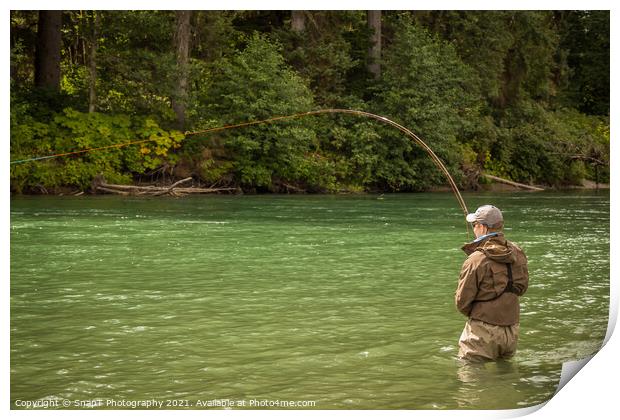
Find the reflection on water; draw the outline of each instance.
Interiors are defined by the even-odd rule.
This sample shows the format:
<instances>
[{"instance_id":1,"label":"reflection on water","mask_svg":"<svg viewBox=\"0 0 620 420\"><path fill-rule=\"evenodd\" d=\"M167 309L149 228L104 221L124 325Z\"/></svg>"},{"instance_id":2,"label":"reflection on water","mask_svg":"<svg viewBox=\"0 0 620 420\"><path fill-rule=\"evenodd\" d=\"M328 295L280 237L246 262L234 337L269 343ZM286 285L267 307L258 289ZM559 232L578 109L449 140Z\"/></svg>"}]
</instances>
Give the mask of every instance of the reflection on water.
<instances>
[{"instance_id":1,"label":"reflection on water","mask_svg":"<svg viewBox=\"0 0 620 420\"><path fill-rule=\"evenodd\" d=\"M465 321L453 308L453 293L464 256L458 247L467 239L460 209L450 194L415 194L347 197L313 196L190 197L181 199L139 199L110 197L49 198L13 198L11 209L11 400L114 398L136 400L178 398L192 400L233 399L316 400L316 408L516 408L539 404L555 393L562 362L597 352L606 331L609 293L609 194L537 194L466 195L470 208L492 201L503 210L507 221L507 236L524 247L530 260L531 287L522 301L521 333L518 354L508 362L463 365L455 359L458 339Z\"/></svg>"},{"instance_id":2,"label":"reflection on water","mask_svg":"<svg viewBox=\"0 0 620 420\"><path fill-rule=\"evenodd\" d=\"M503 408L517 408L521 398L521 394L518 387L521 376L519 372L518 365L510 361L500 360L501 361L486 363L466 363L459 361L457 363L457 377L460 382L459 392L455 398L459 408L474 408L488 404L488 401L494 401L501 405L494 407L498 409Z\"/></svg>"}]
</instances>

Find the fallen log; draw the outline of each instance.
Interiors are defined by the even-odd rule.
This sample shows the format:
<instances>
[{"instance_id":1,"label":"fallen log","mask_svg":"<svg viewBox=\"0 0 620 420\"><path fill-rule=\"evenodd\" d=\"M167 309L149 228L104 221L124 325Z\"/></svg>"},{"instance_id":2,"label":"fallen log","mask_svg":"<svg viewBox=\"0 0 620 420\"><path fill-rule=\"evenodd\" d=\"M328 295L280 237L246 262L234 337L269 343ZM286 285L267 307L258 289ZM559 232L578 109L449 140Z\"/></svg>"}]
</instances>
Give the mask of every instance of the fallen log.
<instances>
[{"instance_id":1,"label":"fallen log","mask_svg":"<svg viewBox=\"0 0 620 420\"><path fill-rule=\"evenodd\" d=\"M238 191L238 188L213 188L191 187L183 187L181 188L175 188L174 191L180 193L188 194L195 193L208 193L225 192L229 192Z\"/></svg>"},{"instance_id":2,"label":"fallen log","mask_svg":"<svg viewBox=\"0 0 620 420\"><path fill-rule=\"evenodd\" d=\"M192 180L191 176L176 182L169 186L157 187L159 186L142 186L134 185L112 184L107 183L103 177L97 177L93 182L93 188L99 191L124 195L147 195L154 196L169 195L176 196L188 194L197 194L214 193L235 191L237 188L213 188L191 187L179 187L180 185Z\"/></svg>"},{"instance_id":3,"label":"fallen log","mask_svg":"<svg viewBox=\"0 0 620 420\"><path fill-rule=\"evenodd\" d=\"M118 190L114 189L110 189L102 186L96 186L95 188L100 191L118 194L121 195L129 195L130 193L126 191Z\"/></svg>"},{"instance_id":4,"label":"fallen log","mask_svg":"<svg viewBox=\"0 0 620 420\"><path fill-rule=\"evenodd\" d=\"M152 195L157 196L167 194L175 195L177 193L172 190L179 185L188 181L193 180L191 179L193 178L190 177L183 179L172 184L168 189L156 192Z\"/></svg>"},{"instance_id":5,"label":"fallen log","mask_svg":"<svg viewBox=\"0 0 620 420\"><path fill-rule=\"evenodd\" d=\"M502 183L520 188L532 190L537 191L544 191L544 189L539 187L529 185L515 182L495 176L487 174L482 174L482 175L491 180Z\"/></svg>"}]
</instances>

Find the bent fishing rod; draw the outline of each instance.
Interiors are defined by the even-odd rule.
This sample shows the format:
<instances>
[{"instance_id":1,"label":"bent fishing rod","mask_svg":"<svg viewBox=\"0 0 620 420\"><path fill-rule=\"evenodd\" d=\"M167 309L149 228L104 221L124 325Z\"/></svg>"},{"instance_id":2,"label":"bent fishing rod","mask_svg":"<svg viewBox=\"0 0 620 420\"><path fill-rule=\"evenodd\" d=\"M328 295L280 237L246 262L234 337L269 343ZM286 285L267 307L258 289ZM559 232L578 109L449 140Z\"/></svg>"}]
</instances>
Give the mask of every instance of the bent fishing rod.
<instances>
[{"instance_id":1,"label":"bent fishing rod","mask_svg":"<svg viewBox=\"0 0 620 420\"><path fill-rule=\"evenodd\" d=\"M440 171L444 174L459 205L463 211L464 215L468 215L468 210L457 186L446 167L441 160L427 144L418 136L410 130L402 125L391 120L386 117L364 111L347 109L330 108L304 112L235 124L222 126L195 131L189 131L184 133L186 137L244 127L262 124L266 124L308 116L323 114L346 114L367 117L396 128L407 136L425 151ZM50 155L29 158L10 162L11 165L33 161L51 159L64 156L82 154L104 149L125 147L131 145L155 141L151 139L146 139L106 146ZM469 234L469 227L466 222L468 234Z\"/></svg>"}]
</instances>

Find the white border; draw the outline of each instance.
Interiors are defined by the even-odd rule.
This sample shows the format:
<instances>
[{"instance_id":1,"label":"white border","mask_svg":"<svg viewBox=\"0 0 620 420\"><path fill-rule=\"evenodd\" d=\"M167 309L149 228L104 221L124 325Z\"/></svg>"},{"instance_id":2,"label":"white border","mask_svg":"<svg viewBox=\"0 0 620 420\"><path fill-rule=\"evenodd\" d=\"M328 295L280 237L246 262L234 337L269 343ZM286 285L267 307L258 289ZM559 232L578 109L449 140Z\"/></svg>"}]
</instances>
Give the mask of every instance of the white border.
<instances>
[{"instance_id":1,"label":"white border","mask_svg":"<svg viewBox=\"0 0 620 420\"><path fill-rule=\"evenodd\" d=\"M617 334L611 334L618 317L618 290L617 261L611 259L611 300L609 326L606 345L585 365L574 379L569 381L551 400L541 406L519 410L491 411L309 411L214 411L204 412L166 411L147 412L139 411L123 412L91 411L87 413L76 411L12 411L8 409L10 384L9 377L9 324L10 296L9 280L10 271L8 246L10 242L9 193L9 173L8 163L10 134L8 125L9 105L9 65L3 65L2 111L4 131L4 158L1 164L5 176L1 179L2 190L7 198L3 203L3 215L2 232L4 237L2 257L2 308L1 313L4 336L2 348L2 381L4 393L4 409L10 417L21 418L45 417L54 418L105 418L127 414L134 418L146 418L191 417L279 419L328 417L347 418L440 418L479 419L516 417L531 413L527 418L540 419L579 419L593 415L597 418L608 418L611 413L618 411L617 384L620 372L618 358L620 346ZM265 2L229 0L226 4L178 0L173 3L134 1L60 1L51 3L47 1L23 0L4 10L3 31L5 54L7 58L10 32L9 9L33 10L54 8L69 10L77 10L89 8L104 9L222 9L257 9L288 10L292 9L323 10L409 9L438 10L553 9L567 10L572 9L611 9L612 68L612 104L617 92L617 55L614 47L615 29L620 23L617 9L611 1L538 1L528 0L495 2L483 1L388 1L376 2L347 0L343 1L273 1ZM612 195L611 214L618 214L617 195L614 186L619 182L617 170L612 170ZM615 240L618 231L616 219L611 218L611 255L617 255L619 250ZM614 166L617 159L617 147L612 139L612 161ZM612 114L612 138L615 139L617 118Z\"/></svg>"}]
</instances>

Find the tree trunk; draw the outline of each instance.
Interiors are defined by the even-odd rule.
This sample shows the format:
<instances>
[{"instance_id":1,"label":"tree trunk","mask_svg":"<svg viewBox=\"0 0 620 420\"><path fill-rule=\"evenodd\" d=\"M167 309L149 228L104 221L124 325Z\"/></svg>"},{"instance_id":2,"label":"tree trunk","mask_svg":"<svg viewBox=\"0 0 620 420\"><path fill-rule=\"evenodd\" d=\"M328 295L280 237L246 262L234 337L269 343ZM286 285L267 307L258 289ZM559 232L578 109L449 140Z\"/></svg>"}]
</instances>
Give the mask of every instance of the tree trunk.
<instances>
[{"instance_id":1,"label":"tree trunk","mask_svg":"<svg viewBox=\"0 0 620 420\"><path fill-rule=\"evenodd\" d=\"M60 89L60 74L61 44L62 38L61 34L62 12L57 10L47 11L43 10L39 12L35 58L35 87L59 91Z\"/></svg>"},{"instance_id":2,"label":"tree trunk","mask_svg":"<svg viewBox=\"0 0 620 420\"><path fill-rule=\"evenodd\" d=\"M89 77L89 105L88 110L90 114L96 111L96 100L97 102L96 87L97 74L96 67L96 56L98 45L98 36L100 21L100 13L94 10L91 23L91 38L89 59L88 63Z\"/></svg>"},{"instance_id":3,"label":"tree trunk","mask_svg":"<svg viewBox=\"0 0 620 420\"><path fill-rule=\"evenodd\" d=\"M189 56L191 28L190 21L192 11L176 11L176 24L175 41L176 57L178 73L178 77L176 83L175 93L172 99L172 106L177 118L177 122L180 129L185 129L185 114L187 103L188 94L187 90L188 84Z\"/></svg>"},{"instance_id":4,"label":"tree trunk","mask_svg":"<svg viewBox=\"0 0 620 420\"><path fill-rule=\"evenodd\" d=\"M380 64L381 56L381 10L377 11L367 11L367 15L368 27L372 32L370 36L370 44L368 52L368 71L374 75L375 79L379 78L381 74L381 68Z\"/></svg>"},{"instance_id":5,"label":"tree trunk","mask_svg":"<svg viewBox=\"0 0 620 420\"><path fill-rule=\"evenodd\" d=\"M484 176L489 179L502 183L520 188L521 188L538 191L543 191L544 189L542 188L530 185L519 183L502 178L486 174L481 174Z\"/></svg>"},{"instance_id":6,"label":"tree trunk","mask_svg":"<svg viewBox=\"0 0 620 420\"><path fill-rule=\"evenodd\" d=\"M291 28L293 32L300 33L305 31L305 15L304 11L294 10L292 11L291 12Z\"/></svg>"}]
</instances>

